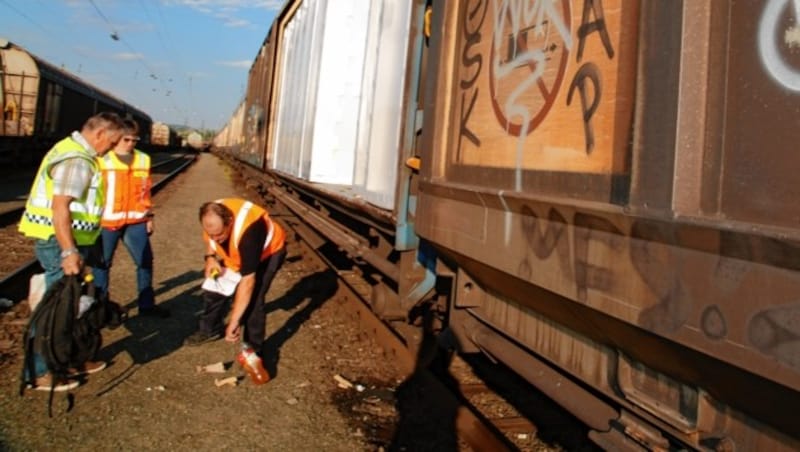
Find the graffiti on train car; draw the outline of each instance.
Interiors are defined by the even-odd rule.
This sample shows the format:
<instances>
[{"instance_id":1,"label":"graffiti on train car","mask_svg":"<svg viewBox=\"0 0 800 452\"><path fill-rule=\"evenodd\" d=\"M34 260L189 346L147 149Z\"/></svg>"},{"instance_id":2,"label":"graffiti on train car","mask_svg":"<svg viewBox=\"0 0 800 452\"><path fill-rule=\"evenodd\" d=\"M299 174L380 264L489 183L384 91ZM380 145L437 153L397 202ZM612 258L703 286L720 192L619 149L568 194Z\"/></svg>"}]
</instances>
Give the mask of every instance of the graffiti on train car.
<instances>
[{"instance_id":1,"label":"graffiti on train car","mask_svg":"<svg viewBox=\"0 0 800 452\"><path fill-rule=\"evenodd\" d=\"M245 132L246 148L243 153L243 157L247 159L250 163L259 164L261 156L261 137L263 133L264 125L265 111L263 107L257 103L253 103L248 108L245 120Z\"/></svg>"},{"instance_id":2,"label":"graffiti on train car","mask_svg":"<svg viewBox=\"0 0 800 452\"><path fill-rule=\"evenodd\" d=\"M638 3L621 0L599 1L475 0L468 2L460 19L459 79L457 107L459 126L453 158L457 164L529 170L549 170L597 173L624 173L626 163L623 157L629 138L632 113Z\"/></svg>"},{"instance_id":3,"label":"graffiti on train car","mask_svg":"<svg viewBox=\"0 0 800 452\"><path fill-rule=\"evenodd\" d=\"M800 0L769 0L764 7L758 29L758 48L763 65L772 78L785 88L800 93L800 67L797 57L792 58L792 54L796 52L796 48L800 48Z\"/></svg>"},{"instance_id":4,"label":"graffiti on train car","mask_svg":"<svg viewBox=\"0 0 800 452\"><path fill-rule=\"evenodd\" d=\"M774 240L724 231L681 228L672 223L641 219L618 224L602 216L551 207L524 205L521 210L521 232L528 249L520 255L515 274L526 280L535 280L552 268L560 280L552 289L564 288L582 303L591 303L590 292L599 293L634 308L631 317L603 306L605 312L616 315L657 333L676 333L683 327L700 331L711 341L723 340L747 346L800 371L800 304L792 297L800 291L799 264L800 246ZM760 299L758 293L765 283L777 289L775 293L786 293L786 299ZM715 304L701 305L700 300L715 300ZM740 300L750 300L743 310Z\"/></svg>"}]
</instances>

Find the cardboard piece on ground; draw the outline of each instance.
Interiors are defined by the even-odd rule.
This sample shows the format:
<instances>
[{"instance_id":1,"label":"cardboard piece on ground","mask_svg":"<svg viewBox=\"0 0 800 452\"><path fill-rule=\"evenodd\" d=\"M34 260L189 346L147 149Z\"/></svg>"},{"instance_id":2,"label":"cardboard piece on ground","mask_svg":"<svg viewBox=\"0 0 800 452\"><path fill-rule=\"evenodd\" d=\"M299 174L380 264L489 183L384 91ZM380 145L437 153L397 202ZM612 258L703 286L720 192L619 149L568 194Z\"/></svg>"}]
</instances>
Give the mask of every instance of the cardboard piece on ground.
<instances>
[{"instance_id":1,"label":"cardboard piece on ground","mask_svg":"<svg viewBox=\"0 0 800 452\"><path fill-rule=\"evenodd\" d=\"M221 379L215 379L215 383L216 387L221 387L226 385L233 386L237 386L238 380L237 376L232 376L227 378Z\"/></svg>"},{"instance_id":2,"label":"cardboard piece on ground","mask_svg":"<svg viewBox=\"0 0 800 452\"><path fill-rule=\"evenodd\" d=\"M224 373L226 369L223 361L203 366L195 366L198 373L204 372L207 373Z\"/></svg>"},{"instance_id":3,"label":"cardboard piece on ground","mask_svg":"<svg viewBox=\"0 0 800 452\"><path fill-rule=\"evenodd\" d=\"M336 373L333 377L339 387L343 389L348 389L353 387L353 384L349 381L340 375Z\"/></svg>"}]
</instances>

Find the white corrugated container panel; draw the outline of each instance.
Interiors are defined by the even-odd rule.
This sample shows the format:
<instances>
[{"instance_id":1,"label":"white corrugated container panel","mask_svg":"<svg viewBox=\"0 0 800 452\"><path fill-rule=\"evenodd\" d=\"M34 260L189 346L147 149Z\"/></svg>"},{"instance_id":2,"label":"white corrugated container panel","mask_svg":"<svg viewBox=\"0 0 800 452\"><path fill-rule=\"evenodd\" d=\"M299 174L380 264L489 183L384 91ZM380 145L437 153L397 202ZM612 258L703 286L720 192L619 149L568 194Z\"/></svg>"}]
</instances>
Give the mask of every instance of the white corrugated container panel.
<instances>
[{"instance_id":1,"label":"white corrugated container panel","mask_svg":"<svg viewBox=\"0 0 800 452\"><path fill-rule=\"evenodd\" d=\"M277 119L273 149L274 154L272 168L296 177L308 179L312 148L313 116L319 73L318 68L324 21L319 19L324 13L327 0L304 0L284 29L281 49L283 69L280 73L280 81L278 90Z\"/></svg>"},{"instance_id":2,"label":"white corrugated container panel","mask_svg":"<svg viewBox=\"0 0 800 452\"><path fill-rule=\"evenodd\" d=\"M353 181L354 166L365 57L365 44L369 13L369 4L362 0L339 0L329 3L325 16L325 27L319 71L320 75L314 123L313 147L311 163L310 181L330 184L351 185Z\"/></svg>"},{"instance_id":3,"label":"white corrugated container panel","mask_svg":"<svg viewBox=\"0 0 800 452\"><path fill-rule=\"evenodd\" d=\"M361 0L339 0L332 2L321 0L305 0L285 27L282 48L284 57L278 94L274 168L278 170L313 182L348 186L352 185L358 126L369 4Z\"/></svg>"},{"instance_id":4,"label":"white corrugated container panel","mask_svg":"<svg viewBox=\"0 0 800 452\"><path fill-rule=\"evenodd\" d=\"M402 0L373 0L370 4L369 28L367 38L366 59L362 91L362 99L353 186L355 193L371 203L386 209L394 207L399 152L402 138L401 129L404 112L403 105L411 16L414 2Z\"/></svg>"},{"instance_id":5,"label":"white corrugated container panel","mask_svg":"<svg viewBox=\"0 0 800 452\"><path fill-rule=\"evenodd\" d=\"M285 27L281 52L284 56L278 93L276 135L274 146L275 157L272 163L274 169L312 182L340 186L328 188L347 196L359 197L382 208L393 209L397 176L398 153L400 147L407 51L413 2L401 0L339 0L335 2L322 0L306 0Z\"/></svg>"}]
</instances>

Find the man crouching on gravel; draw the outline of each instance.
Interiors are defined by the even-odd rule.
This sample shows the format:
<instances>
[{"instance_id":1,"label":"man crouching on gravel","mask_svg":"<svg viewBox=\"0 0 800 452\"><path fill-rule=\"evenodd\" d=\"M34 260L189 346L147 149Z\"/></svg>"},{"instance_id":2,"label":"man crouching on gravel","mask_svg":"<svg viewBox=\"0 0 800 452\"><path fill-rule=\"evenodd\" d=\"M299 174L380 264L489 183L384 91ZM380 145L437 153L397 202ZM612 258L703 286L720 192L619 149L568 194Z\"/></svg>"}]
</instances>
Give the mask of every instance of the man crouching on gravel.
<instances>
[{"instance_id":1,"label":"man crouching on gravel","mask_svg":"<svg viewBox=\"0 0 800 452\"><path fill-rule=\"evenodd\" d=\"M265 317L264 298L276 273L284 261L286 256L285 233L282 227L270 219L267 210L243 199L228 198L202 204L199 213L206 248L204 272L206 279L203 285L204 312L199 323L199 329L184 341L184 345L195 346L218 339L223 335L228 342L238 341L241 336L241 325L245 325L244 340L260 354L265 334ZM223 328L226 301L233 299L229 323Z\"/></svg>"}]
</instances>

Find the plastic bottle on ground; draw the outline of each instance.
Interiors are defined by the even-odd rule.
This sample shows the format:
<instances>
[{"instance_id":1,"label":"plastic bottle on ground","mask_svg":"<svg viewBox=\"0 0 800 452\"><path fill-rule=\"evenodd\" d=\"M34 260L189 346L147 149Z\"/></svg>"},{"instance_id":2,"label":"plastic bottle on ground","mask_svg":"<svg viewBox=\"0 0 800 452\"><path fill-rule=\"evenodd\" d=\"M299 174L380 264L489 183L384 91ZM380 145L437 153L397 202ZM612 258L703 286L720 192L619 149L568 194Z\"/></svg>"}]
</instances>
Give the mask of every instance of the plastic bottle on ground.
<instances>
[{"instance_id":1,"label":"plastic bottle on ground","mask_svg":"<svg viewBox=\"0 0 800 452\"><path fill-rule=\"evenodd\" d=\"M242 342L241 349L237 356L237 360L248 374L253 382L258 385L267 383L270 380L270 376L263 366L262 360L248 343Z\"/></svg>"}]
</instances>

